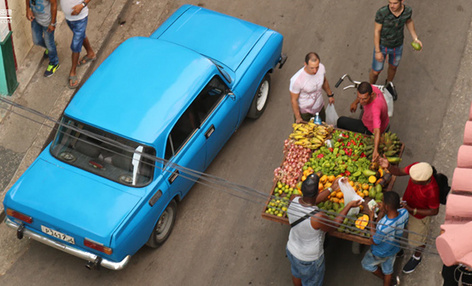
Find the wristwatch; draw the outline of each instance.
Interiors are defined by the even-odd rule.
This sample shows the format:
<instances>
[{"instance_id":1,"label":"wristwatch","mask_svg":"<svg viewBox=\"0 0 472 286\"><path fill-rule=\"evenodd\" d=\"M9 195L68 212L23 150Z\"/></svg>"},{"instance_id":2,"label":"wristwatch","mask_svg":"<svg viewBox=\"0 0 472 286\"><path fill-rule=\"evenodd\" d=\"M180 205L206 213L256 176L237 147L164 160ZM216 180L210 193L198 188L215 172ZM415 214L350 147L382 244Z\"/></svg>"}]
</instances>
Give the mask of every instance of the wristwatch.
<instances>
[{"instance_id":1,"label":"wristwatch","mask_svg":"<svg viewBox=\"0 0 472 286\"><path fill-rule=\"evenodd\" d=\"M332 95L327 95L328 98L330 98L334 96L334 93L330 94Z\"/></svg>"},{"instance_id":2,"label":"wristwatch","mask_svg":"<svg viewBox=\"0 0 472 286\"><path fill-rule=\"evenodd\" d=\"M57 23L58 22L54 23L50 23L50 26L56 27Z\"/></svg>"},{"instance_id":3,"label":"wristwatch","mask_svg":"<svg viewBox=\"0 0 472 286\"><path fill-rule=\"evenodd\" d=\"M334 190L330 187L328 187L327 189L331 194L333 191Z\"/></svg>"},{"instance_id":4,"label":"wristwatch","mask_svg":"<svg viewBox=\"0 0 472 286\"><path fill-rule=\"evenodd\" d=\"M86 5L88 4L84 1L82 1L83 8L84 7L88 6Z\"/></svg>"}]
</instances>

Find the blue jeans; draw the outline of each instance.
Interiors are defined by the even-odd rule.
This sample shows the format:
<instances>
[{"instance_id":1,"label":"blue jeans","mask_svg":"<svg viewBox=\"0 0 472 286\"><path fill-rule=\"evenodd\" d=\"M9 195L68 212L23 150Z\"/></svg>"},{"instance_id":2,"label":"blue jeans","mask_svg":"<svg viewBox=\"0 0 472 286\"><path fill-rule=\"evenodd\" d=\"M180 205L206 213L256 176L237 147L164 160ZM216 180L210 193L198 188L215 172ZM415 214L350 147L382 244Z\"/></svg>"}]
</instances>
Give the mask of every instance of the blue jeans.
<instances>
[{"instance_id":1,"label":"blue jeans","mask_svg":"<svg viewBox=\"0 0 472 286\"><path fill-rule=\"evenodd\" d=\"M377 72L382 71L384 67L384 63L387 56L388 54L389 64L396 67L399 65L402 55L403 49L403 45L393 48L388 48L381 45L380 46L380 50L383 55L384 61L380 62L375 59L375 49L374 47L373 58L372 69Z\"/></svg>"},{"instance_id":2,"label":"blue jeans","mask_svg":"<svg viewBox=\"0 0 472 286\"><path fill-rule=\"evenodd\" d=\"M301 279L303 286L322 286L323 284L325 270L325 266L324 253L321 257L314 261L303 261L298 259L292 255L288 249L286 249L286 253L289 260L291 264L291 271L293 276L297 278Z\"/></svg>"},{"instance_id":3,"label":"blue jeans","mask_svg":"<svg viewBox=\"0 0 472 286\"><path fill-rule=\"evenodd\" d=\"M70 21L66 20L67 23L69 27L73 33L73 37L72 42L70 47L73 53L80 53L82 48L83 42L86 36L86 29L88 20L88 16L80 20L74 21Z\"/></svg>"},{"instance_id":4,"label":"blue jeans","mask_svg":"<svg viewBox=\"0 0 472 286\"><path fill-rule=\"evenodd\" d=\"M48 27L42 26L34 20L31 23L33 43L36 45L41 46L48 49L48 55L50 64L54 64L55 65L59 63L57 51L54 39L54 31L48 33Z\"/></svg>"},{"instance_id":5,"label":"blue jeans","mask_svg":"<svg viewBox=\"0 0 472 286\"><path fill-rule=\"evenodd\" d=\"M385 257L378 257L373 255L371 249L369 249L366 253L361 263L363 268L368 271L373 272L374 272L378 269L378 265L381 265L382 272L384 275L388 275L393 274L393 269L396 256L395 253L393 256Z\"/></svg>"}]
</instances>

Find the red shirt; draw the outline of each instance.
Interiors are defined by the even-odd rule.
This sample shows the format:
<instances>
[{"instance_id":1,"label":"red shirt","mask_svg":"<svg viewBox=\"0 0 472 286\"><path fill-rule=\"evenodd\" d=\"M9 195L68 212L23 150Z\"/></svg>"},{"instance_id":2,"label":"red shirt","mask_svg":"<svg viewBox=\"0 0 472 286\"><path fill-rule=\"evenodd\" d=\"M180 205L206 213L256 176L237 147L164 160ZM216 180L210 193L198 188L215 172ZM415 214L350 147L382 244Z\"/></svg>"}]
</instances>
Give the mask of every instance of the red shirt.
<instances>
[{"instance_id":1,"label":"red shirt","mask_svg":"<svg viewBox=\"0 0 472 286\"><path fill-rule=\"evenodd\" d=\"M372 86L373 91L376 95L375 99L370 103L364 106L364 113L362 119L363 124L369 131L373 133L375 128L379 128L381 134L384 133L389 123L388 110L387 104L384 97L382 92L376 87Z\"/></svg>"},{"instance_id":2,"label":"red shirt","mask_svg":"<svg viewBox=\"0 0 472 286\"><path fill-rule=\"evenodd\" d=\"M435 209L439 208L440 201L439 200L439 187L433 175L430 182L426 185L420 185L413 183L411 179L409 181L405 192L403 196L403 200L407 202L410 207L420 209ZM417 162L405 167L404 171L409 175L410 168L419 162ZM413 216L419 219L426 217L418 214Z\"/></svg>"}]
</instances>

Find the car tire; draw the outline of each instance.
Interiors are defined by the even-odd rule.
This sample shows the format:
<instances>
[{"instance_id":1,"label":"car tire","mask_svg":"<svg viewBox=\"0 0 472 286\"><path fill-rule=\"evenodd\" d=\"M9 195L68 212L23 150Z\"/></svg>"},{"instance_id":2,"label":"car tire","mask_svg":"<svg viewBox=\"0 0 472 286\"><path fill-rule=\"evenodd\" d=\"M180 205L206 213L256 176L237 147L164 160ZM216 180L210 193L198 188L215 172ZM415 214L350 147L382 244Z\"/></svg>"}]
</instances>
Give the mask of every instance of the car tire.
<instances>
[{"instance_id":1,"label":"car tire","mask_svg":"<svg viewBox=\"0 0 472 286\"><path fill-rule=\"evenodd\" d=\"M174 226L177 212L177 205L175 201L176 200L172 200L161 215L155 225L147 243L146 243L148 247L157 248L163 244L167 239L170 235Z\"/></svg>"},{"instance_id":2,"label":"car tire","mask_svg":"<svg viewBox=\"0 0 472 286\"><path fill-rule=\"evenodd\" d=\"M259 86L250 107L247 117L253 119L257 119L261 116L265 109L267 105L270 91L270 75L267 73L264 77Z\"/></svg>"}]
</instances>

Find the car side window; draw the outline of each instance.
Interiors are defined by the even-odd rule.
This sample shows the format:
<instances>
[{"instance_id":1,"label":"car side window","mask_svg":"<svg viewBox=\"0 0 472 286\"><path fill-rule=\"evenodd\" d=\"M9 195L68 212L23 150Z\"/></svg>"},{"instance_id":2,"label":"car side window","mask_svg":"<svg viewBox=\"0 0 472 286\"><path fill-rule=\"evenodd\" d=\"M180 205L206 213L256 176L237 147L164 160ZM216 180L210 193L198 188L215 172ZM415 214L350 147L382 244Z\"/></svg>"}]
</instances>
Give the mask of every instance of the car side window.
<instances>
[{"instance_id":1,"label":"car side window","mask_svg":"<svg viewBox=\"0 0 472 286\"><path fill-rule=\"evenodd\" d=\"M190 138L193 133L197 130L222 99L226 93L228 89L224 82L218 76L214 76L206 86L202 90L193 102L179 119L172 130L168 138L165 153L165 159L168 160L177 153Z\"/></svg>"}]
</instances>

